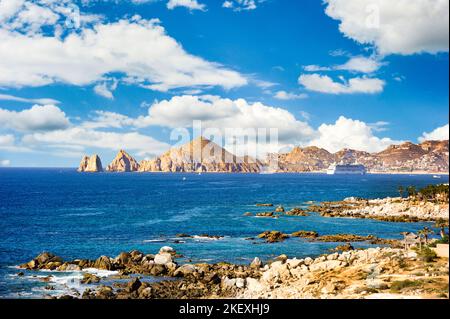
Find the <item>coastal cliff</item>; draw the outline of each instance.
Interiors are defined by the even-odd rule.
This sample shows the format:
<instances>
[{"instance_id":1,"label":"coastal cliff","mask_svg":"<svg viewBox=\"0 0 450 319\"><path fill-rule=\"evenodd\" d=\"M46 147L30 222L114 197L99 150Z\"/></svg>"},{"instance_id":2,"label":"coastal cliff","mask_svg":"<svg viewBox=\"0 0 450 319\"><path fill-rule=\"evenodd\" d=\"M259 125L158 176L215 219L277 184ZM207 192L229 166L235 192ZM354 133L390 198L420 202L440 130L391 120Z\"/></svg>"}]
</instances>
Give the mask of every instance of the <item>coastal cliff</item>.
<instances>
[{"instance_id":1,"label":"coastal cliff","mask_svg":"<svg viewBox=\"0 0 450 319\"><path fill-rule=\"evenodd\" d=\"M97 155L92 155L91 157L87 156L84 156L81 161L78 170L78 172L102 172L103 170L101 161L99 156Z\"/></svg>"},{"instance_id":2,"label":"coastal cliff","mask_svg":"<svg viewBox=\"0 0 450 319\"><path fill-rule=\"evenodd\" d=\"M152 160L145 160L140 163L139 172L218 172L241 173L256 173L260 171L261 163L248 157L243 158L234 155L224 149L215 143L203 137L200 137L178 148L173 148L159 157Z\"/></svg>"},{"instance_id":3,"label":"coastal cliff","mask_svg":"<svg viewBox=\"0 0 450 319\"><path fill-rule=\"evenodd\" d=\"M139 170L139 165L137 161L131 156L126 152L124 150L120 150L117 155L111 163L107 166L106 170L109 172L135 172Z\"/></svg>"}]
</instances>

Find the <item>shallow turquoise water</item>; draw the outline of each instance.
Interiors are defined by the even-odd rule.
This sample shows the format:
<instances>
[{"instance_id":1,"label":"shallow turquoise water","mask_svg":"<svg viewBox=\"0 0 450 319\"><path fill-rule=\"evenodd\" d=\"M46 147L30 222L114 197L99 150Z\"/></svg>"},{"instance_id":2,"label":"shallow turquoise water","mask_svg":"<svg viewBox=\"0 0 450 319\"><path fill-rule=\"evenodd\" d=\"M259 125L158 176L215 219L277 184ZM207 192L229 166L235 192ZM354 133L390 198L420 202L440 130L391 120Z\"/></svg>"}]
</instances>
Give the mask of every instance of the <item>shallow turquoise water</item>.
<instances>
[{"instance_id":1,"label":"shallow turquoise water","mask_svg":"<svg viewBox=\"0 0 450 319\"><path fill-rule=\"evenodd\" d=\"M321 234L352 233L363 235L371 234L386 238L399 238L402 231L416 231L429 223L391 223L368 220L333 218L324 218L314 214L308 217L283 217L279 219L268 219L242 216L246 212L260 212L268 209L255 207L255 203L266 203L280 204L287 208L304 206L307 201L339 200L351 196L374 198L398 195L398 185L419 187L448 181L448 175L438 179L423 175L391 175L335 176L316 174L286 174L264 175L214 174L81 174L69 169L0 169L0 296L11 296L12 292L25 292L35 285L13 275L18 271L10 267L29 260L43 251L51 251L65 258L96 258L102 254L114 256L123 251L138 249L147 253L155 253L162 245L169 245L192 261L248 263L256 256L266 259L285 253L293 257L318 255L337 245L333 243L312 243L299 239L289 239L282 243L270 244L245 240L267 230L277 230L289 233L300 230L315 230ZM220 240L186 239L184 243L173 243L177 233L221 235L226 237Z\"/></svg>"}]
</instances>

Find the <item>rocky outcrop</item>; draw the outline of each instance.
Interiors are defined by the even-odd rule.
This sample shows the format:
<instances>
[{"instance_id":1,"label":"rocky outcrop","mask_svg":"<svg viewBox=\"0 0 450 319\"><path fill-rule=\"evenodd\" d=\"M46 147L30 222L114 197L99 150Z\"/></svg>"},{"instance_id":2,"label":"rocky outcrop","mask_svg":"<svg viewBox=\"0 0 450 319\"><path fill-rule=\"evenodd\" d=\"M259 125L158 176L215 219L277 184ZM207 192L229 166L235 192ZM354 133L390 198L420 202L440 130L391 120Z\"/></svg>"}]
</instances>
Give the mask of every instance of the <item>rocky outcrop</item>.
<instances>
[{"instance_id":1,"label":"rocky outcrop","mask_svg":"<svg viewBox=\"0 0 450 319\"><path fill-rule=\"evenodd\" d=\"M83 286L89 284L83 294L66 295L59 298L110 299L179 299L184 298L195 299L199 298L268 299L272 298L319 299L337 298L341 299L380 298L448 298L448 259L436 258L430 261L424 259L416 252L402 249L384 248L371 248L363 250L353 250L351 246L347 251L330 253L313 258L309 257L298 259L282 255L264 263L258 258L253 259L250 265L237 265L225 263L211 264L185 264L178 266L175 261L171 260L164 264L156 263L156 256L166 254L174 257L175 251L164 246L157 255L145 255L137 251L122 253L114 259L101 257L97 260L108 259L112 266L120 274L109 276L107 280L86 272L80 282ZM53 269L52 264L61 260L51 253L44 253L32 260L40 267L28 267L31 261L21 267L34 270L41 269ZM177 280L166 280L159 282L148 282L128 274L163 276L177 278ZM44 279L47 283L52 279L50 275ZM73 260L70 264L79 263L79 260ZM94 267L91 263L84 267ZM104 285L112 282L111 286Z\"/></svg>"},{"instance_id":2,"label":"rocky outcrop","mask_svg":"<svg viewBox=\"0 0 450 319\"><path fill-rule=\"evenodd\" d=\"M312 212L316 212L325 217L337 217L364 218L394 222L408 222L431 221L442 219L449 220L449 204L445 202L438 203L410 198L399 198L394 198L372 199L371 200L352 198L348 198L338 202L324 202L319 205L311 205L308 210Z\"/></svg>"},{"instance_id":3,"label":"rocky outcrop","mask_svg":"<svg viewBox=\"0 0 450 319\"><path fill-rule=\"evenodd\" d=\"M448 172L449 166L449 140L444 141L426 141L420 144L416 144L408 142L398 145L391 145L387 149L377 153L371 153L349 149L344 149L333 154L323 149L315 147L309 147L303 148L297 147L287 154L274 155L278 157L278 171L283 172L305 172L322 171L329 167L333 163L341 163L351 164L356 163L363 164L369 171L376 172L419 172L444 173Z\"/></svg>"},{"instance_id":4,"label":"rocky outcrop","mask_svg":"<svg viewBox=\"0 0 450 319\"><path fill-rule=\"evenodd\" d=\"M109 172L135 172L139 170L139 165L137 161L131 156L126 152L124 150L120 150L117 155L111 163L107 166L106 170Z\"/></svg>"},{"instance_id":5,"label":"rocky outcrop","mask_svg":"<svg viewBox=\"0 0 450 319\"><path fill-rule=\"evenodd\" d=\"M223 172L234 173L255 173L260 172L261 163L248 157L239 157L230 153L218 145L202 137L200 137L178 148L173 148L164 154L152 160L145 160L140 163L139 172Z\"/></svg>"},{"instance_id":6,"label":"rocky outcrop","mask_svg":"<svg viewBox=\"0 0 450 319\"><path fill-rule=\"evenodd\" d=\"M84 156L81 161L78 170L78 172L102 172L103 170L101 161L99 156L97 155L92 155L91 157L87 156Z\"/></svg>"}]
</instances>

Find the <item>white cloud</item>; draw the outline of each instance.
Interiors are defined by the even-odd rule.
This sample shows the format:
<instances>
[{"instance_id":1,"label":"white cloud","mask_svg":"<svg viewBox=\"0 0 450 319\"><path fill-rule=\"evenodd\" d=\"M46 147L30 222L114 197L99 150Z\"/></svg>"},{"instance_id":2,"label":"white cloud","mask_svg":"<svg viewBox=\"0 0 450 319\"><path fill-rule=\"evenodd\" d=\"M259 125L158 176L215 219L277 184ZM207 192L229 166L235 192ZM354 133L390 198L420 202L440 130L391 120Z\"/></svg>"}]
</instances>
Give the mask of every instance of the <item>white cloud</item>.
<instances>
[{"instance_id":1,"label":"white cloud","mask_svg":"<svg viewBox=\"0 0 450 319\"><path fill-rule=\"evenodd\" d=\"M17 112L4 109L0 109L0 126L18 131L43 131L56 130L68 127L70 123L64 112L61 109L54 105L35 105L28 109Z\"/></svg>"},{"instance_id":2,"label":"white cloud","mask_svg":"<svg viewBox=\"0 0 450 319\"><path fill-rule=\"evenodd\" d=\"M448 140L449 138L449 123L445 125L437 128L431 132L424 132L422 136L419 139L420 143L421 142L429 140Z\"/></svg>"},{"instance_id":3,"label":"white cloud","mask_svg":"<svg viewBox=\"0 0 450 319\"><path fill-rule=\"evenodd\" d=\"M318 129L319 136L309 142L309 145L316 146L326 149L331 152L336 152L344 148L348 148L358 150L370 152L378 152L393 144L398 144L402 142L387 138L379 138L373 134L373 128L369 125L361 121L350 119L342 116L333 124L322 124Z\"/></svg>"},{"instance_id":4,"label":"white cloud","mask_svg":"<svg viewBox=\"0 0 450 319\"><path fill-rule=\"evenodd\" d=\"M134 124L134 120L126 115L119 114L114 112L110 112L98 110L94 112L95 116L90 121L86 121L81 124L82 127L90 129L105 128L122 128L126 126L130 126Z\"/></svg>"},{"instance_id":5,"label":"white cloud","mask_svg":"<svg viewBox=\"0 0 450 319\"><path fill-rule=\"evenodd\" d=\"M265 105L259 102L251 103L243 99L232 100L214 96L195 96L186 95L182 96L175 96L169 100L165 100L155 103L149 108L148 115L139 117L135 121L136 126L141 127L158 125L172 128L183 127L191 127L194 120L201 120L203 128L217 128L223 130L227 128L240 128L244 129L248 128L252 129L265 128L267 129L274 128L278 129L280 143L284 143L299 144L308 141L314 134L314 130L305 122L299 121L288 111L284 109Z\"/></svg>"},{"instance_id":6,"label":"white cloud","mask_svg":"<svg viewBox=\"0 0 450 319\"><path fill-rule=\"evenodd\" d=\"M342 71L346 71L364 73L368 74L377 71L384 64L374 58L370 58L362 56L356 56L350 58L346 63L339 65L335 65L330 67L324 66L314 65L310 65L304 66L304 70L308 72L331 71L335 71L337 70Z\"/></svg>"},{"instance_id":7,"label":"white cloud","mask_svg":"<svg viewBox=\"0 0 450 319\"><path fill-rule=\"evenodd\" d=\"M5 166L3 167L7 166L10 166L11 162L10 160L1 160L0 162L0 166Z\"/></svg>"},{"instance_id":8,"label":"white cloud","mask_svg":"<svg viewBox=\"0 0 450 319\"><path fill-rule=\"evenodd\" d=\"M14 96L12 95L0 94L0 100L12 101L17 102L32 103L44 105L47 104L58 104L61 102L50 98L26 98Z\"/></svg>"},{"instance_id":9,"label":"white cloud","mask_svg":"<svg viewBox=\"0 0 450 319\"><path fill-rule=\"evenodd\" d=\"M206 9L206 5L200 3L196 0L169 0L167 4L167 9L172 10L177 7L183 7L187 8L192 11L192 10L196 10L205 11Z\"/></svg>"},{"instance_id":10,"label":"white cloud","mask_svg":"<svg viewBox=\"0 0 450 319\"><path fill-rule=\"evenodd\" d=\"M309 90L312 91L330 94L354 94L358 93L373 94L382 92L386 81L377 78L357 77L349 79L348 81L341 77L342 82L335 82L331 77L318 74L304 74L299 77L299 83Z\"/></svg>"},{"instance_id":11,"label":"white cloud","mask_svg":"<svg viewBox=\"0 0 450 319\"><path fill-rule=\"evenodd\" d=\"M327 6L325 11L328 16L340 21L339 30L346 36L362 44L374 45L379 53L383 55L394 54L401 54L405 55L426 52L431 53L448 52L449 46L449 0L398 0L394 1L390 0L325 0Z\"/></svg>"},{"instance_id":12,"label":"white cloud","mask_svg":"<svg viewBox=\"0 0 450 319\"><path fill-rule=\"evenodd\" d=\"M279 91L275 94L275 98L281 100L289 100L304 99L308 97L308 95L306 94L299 94L283 91Z\"/></svg>"},{"instance_id":13,"label":"white cloud","mask_svg":"<svg viewBox=\"0 0 450 319\"><path fill-rule=\"evenodd\" d=\"M223 2L222 6L223 8L232 9L237 12L242 11L249 11L257 9L258 5L268 0L228 0Z\"/></svg>"},{"instance_id":14,"label":"white cloud","mask_svg":"<svg viewBox=\"0 0 450 319\"><path fill-rule=\"evenodd\" d=\"M364 57L362 56L356 56L358 57L353 57L348 60L345 64L339 65L334 68L337 70L342 70L358 72L365 73L372 73L376 71L380 68L382 64L378 61L376 59Z\"/></svg>"},{"instance_id":15,"label":"white cloud","mask_svg":"<svg viewBox=\"0 0 450 319\"><path fill-rule=\"evenodd\" d=\"M123 148L132 151L137 151L140 156L144 154L153 155L159 154L165 151L170 147L168 144L160 142L151 137L135 132L122 133L114 132L108 132L98 131L81 127L72 127L67 129L48 132L27 134L22 138L22 142L29 146L37 146L53 147L58 146L64 149L66 148L70 149L74 147L89 147L103 149L116 150Z\"/></svg>"},{"instance_id":16,"label":"white cloud","mask_svg":"<svg viewBox=\"0 0 450 319\"><path fill-rule=\"evenodd\" d=\"M113 91L116 90L116 89L118 85L118 81L114 79L113 78L112 83L105 82L97 84L94 88L94 92L99 95L112 100L114 99Z\"/></svg>"},{"instance_id":17,"label":"white cloud","mask_svg":"<svg viewBox=\"0 0 450 319\"><path fill-rule=\"evenodd\" d=\"M10 146L14 145L15 139L14 135L10 134L6 134L8 135L0 135L0 147L3 146Z\"/></svg>"},{"instance_id":18,"label":"white cloud","mask_svg":"<svg viewBox=\"0 0 450 319\"><path fill-rule=\"evenodd\" d=\"M76 32L72 32L63 39L53 36L38 34L32 36L0 28L0 86L14 87L29 86L40 86L58 82L81 86L101 82L110 72L125 74L127 83L142 86L153 90L166 91L174 88L219 86L228 89L246 85L248 80L237 72L220 65L189 54L183 49L181 45L168 35L158 20L144 20L137 16L132 19L106 24L97 23L94 28L83 28Z\"/></svg>"}]
</instances>

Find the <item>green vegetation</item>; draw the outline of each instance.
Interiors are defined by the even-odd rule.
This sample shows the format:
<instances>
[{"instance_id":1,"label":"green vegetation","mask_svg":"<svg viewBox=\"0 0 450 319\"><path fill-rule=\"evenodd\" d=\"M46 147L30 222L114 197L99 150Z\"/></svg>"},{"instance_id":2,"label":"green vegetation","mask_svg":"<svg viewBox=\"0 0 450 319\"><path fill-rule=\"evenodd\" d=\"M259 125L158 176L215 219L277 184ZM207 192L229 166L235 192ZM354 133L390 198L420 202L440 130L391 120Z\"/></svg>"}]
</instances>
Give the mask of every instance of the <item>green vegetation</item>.
<instances>
[{"instance_id":1,"label":"green vegetation","mask_svg":"<svg viewBox=\"0 0 450 319\"><path fill-rule=\"evenodd\" d=\"M419 257L421 259L425 262L433 262L437 257L437 256L436 252L429 247L427 246L417 249L416 250Z\"/></svg>"},{"instance_id":2,"label":"green vegetation","mask_svg":"<svg viewBox=\"0 0 450 319\"><path fill-rule=\"evenodd\" d=\"M447 237L446 243L448 243L448 236L445 232L445 228L448 228L449 226L449 221L441 218L435 222L435 227L439 229L440 229L440 231L441 239L445 239L446 235Z\"/></svg>"},{"instance_id":3,"label":"green vegetation","mask_svg":"<svg viewBox=\"0 0 450 319\"><path fill-rule=\"evenodd\" d=\"M398 192L402 198L405 192L405 190L409 198L427 201L432 201L436 203L449 203L449 184L441 184L439 185L429 185L425 187L418 190L415 186L409 186L405 188L404 186L398 186Z\"/></svg>"}]
</instances>

